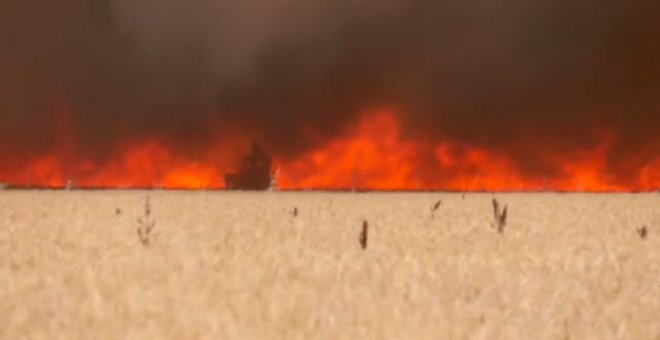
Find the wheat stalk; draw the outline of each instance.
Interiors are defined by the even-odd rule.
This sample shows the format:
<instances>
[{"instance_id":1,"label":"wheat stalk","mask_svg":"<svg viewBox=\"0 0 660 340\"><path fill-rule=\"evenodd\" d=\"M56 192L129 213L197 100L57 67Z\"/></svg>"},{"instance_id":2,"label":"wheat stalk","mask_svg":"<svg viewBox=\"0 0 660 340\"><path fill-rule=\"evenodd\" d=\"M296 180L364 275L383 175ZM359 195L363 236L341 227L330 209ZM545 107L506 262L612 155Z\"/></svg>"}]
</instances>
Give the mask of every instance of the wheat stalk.
<instances>
[{"instance_id":1,"label":"wheat stalk","mask_svg":"<svg viewBox=\"0 0 660 340\"><path fill-rule=\"evenodd\" d=\"M151 237L151 233L155 227L156 221L151 219L151 208L150 199L148 196L145 201L144 212L144 218L139 217L137 220L138 224L137 230L137 234L140 241L145 247L150 243Z\"/></svg>"},{"instance_id":2,"label":"wheat stalk","mask_svg":"<svg viewBox=\"0 0 660 340\"><path fill-rule=\"evenodd\" d=\"M637 232L639 236L643 239L646 239L648 235L648 231L646 226L642 226L642 227L637 229Z\"/></svg>"},{"instance_id":3,"label":"wheat stalk","mask_svg":"<svg viewBox=\"0 0 660 340\"><path fill-rule=\"evenodd\" d=\"M362 226L362 231L361 231L359 239L360 245L362 249L366 249L368 245L368 224L367 220L364 220Z\"/></svg>"},{"instance_id":4,"label":"wheat stalk","mask_svg":"<svg viewBox=\"0 0 660 340\"><path fill-rule=\"evenodd\" d=\"M438 200L437 202L432 205L431 210L431 219L435 218L434 217L435 212L438 210L442 203L442 200Z\"/></svg>"},{"instance_id":5,"label":"wheat stalk","mask_svg":"<svg viewBox=\"0 0 660 340\"><path fill-rule=\"evenodd\" d=\"M508 205L504 205L504 209L500 209L499 201L493 198L493 206L494 218L495 222L490 225L497 229L498 233L502 234L506 226L507 212Z\"/></svg>"}]
</instances>

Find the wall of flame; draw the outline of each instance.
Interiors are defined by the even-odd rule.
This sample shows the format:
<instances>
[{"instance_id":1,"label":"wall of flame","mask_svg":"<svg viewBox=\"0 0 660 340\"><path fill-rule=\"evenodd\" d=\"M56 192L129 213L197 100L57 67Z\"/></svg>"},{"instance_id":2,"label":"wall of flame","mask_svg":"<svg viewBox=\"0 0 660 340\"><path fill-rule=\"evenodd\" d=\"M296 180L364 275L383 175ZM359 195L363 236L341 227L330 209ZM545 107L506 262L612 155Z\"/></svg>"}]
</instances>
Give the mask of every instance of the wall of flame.
<instances>
[{"instance_id":1,"label":"wall of flame","mask_svg":"<svg viewBox=\"0 0 660 340\"><path fill-rule=\"evenodd\" d=\"M464 191L582 191L605 192L652 191L660 189L660 157L653 158L635 172L624 174L611 173L608 167L608 155L616 140L615 133L603 133L598 143L591 149L574 149L567 153L547 155L546 161L553 165L553 175L526 174L506 153L451 141L436 141L401 137L401 120L394 110L383 109L364 112L359 120L337 136L314 149L289 159L275 156L273 174L277 173L276 188L287 190L323 189L340 190L441 190ZM167 144L156 139L125 143L104 160L98 161L77 157L75 136L71 134L67 119L63 117L57 126L62 144L50 152L12 164L5 163L0 170L0 181L22 187L57 188L157 188L180 189L221 189L225 187L224 173L234 170L236 165L225 148L208 145L197 159L168 147ZM247 145L247 140L239 144Z\"/></svg>"}]
</instances>

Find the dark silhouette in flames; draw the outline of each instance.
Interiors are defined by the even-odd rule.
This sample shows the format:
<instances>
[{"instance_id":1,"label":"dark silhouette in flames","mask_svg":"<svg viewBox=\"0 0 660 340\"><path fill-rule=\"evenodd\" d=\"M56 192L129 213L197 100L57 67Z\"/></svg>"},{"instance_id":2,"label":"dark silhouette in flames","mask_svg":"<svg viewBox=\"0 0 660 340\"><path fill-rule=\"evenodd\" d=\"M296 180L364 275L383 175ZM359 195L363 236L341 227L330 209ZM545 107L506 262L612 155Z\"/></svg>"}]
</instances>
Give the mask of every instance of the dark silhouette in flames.
<instances>
[{"instance_id":1,"label":"dark silhouette in flames","mask_svg":"<svg viewBox=\"0 0 660 340\"><path fill-rule=\"evenodd\" d=\"M225 179L228 189L235 190L265 190L269 188L271 184L271 172L272 160L269 154L257 143L253 143L250 153L244 156L240 165L239 171L235 173L229 173L225 175Z\"/></svg>"}]
</instances>

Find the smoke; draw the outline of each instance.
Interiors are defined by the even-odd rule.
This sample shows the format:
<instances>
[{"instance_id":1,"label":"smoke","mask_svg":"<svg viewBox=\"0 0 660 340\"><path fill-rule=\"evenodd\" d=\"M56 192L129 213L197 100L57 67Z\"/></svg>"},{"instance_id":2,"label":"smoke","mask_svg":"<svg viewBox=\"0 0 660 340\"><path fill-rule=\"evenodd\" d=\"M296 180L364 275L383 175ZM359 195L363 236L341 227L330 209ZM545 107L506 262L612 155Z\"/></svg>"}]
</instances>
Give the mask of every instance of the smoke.
<instances>
[{"instance_id":1,"label":"smoke","mask_svg":"<svg viewBox=\"0 0 660 340\"><path fill-rule=\"evenodd\" d=\"M656 0L616 1L446 0L365 0L359 1L245 0L67 0L36 3L8 0L0 4L0 156L39 154L56 145L60 136L54 127L63 116L70 121L81 156L103 159L123 141L158 136L174 148L193 151L235 129L262 140L278 157L291 158L336 135L343 127L356 121L360 112L384 106L400 111L406 139L452 140L491 149L511 156L523 170L533 173L552 172L545 155L567 153L574 149L594 147L606 131L614 131L615 142L609 165L620 173L638 168L660 153L658 130L660 112L660 5Z\"/></svg>"}]
</instances>

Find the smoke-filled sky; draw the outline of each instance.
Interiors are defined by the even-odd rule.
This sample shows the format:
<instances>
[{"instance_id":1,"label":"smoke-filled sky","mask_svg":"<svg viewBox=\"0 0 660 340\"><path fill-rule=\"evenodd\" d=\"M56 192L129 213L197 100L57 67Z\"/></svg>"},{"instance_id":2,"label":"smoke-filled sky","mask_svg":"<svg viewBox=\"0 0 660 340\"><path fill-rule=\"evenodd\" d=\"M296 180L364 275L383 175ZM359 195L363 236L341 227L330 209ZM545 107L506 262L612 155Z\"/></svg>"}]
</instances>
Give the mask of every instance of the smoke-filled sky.
<instances>
[{"instance_id":1,"label":"smoke-filled sky","mask_svg":"<svg viewBox=\"0 0 660 340\"><path fill-rule=\"evenodd\" d=\"M656 0L616 1L446 0L349 0L327 1L283 0L82 0L42 1L4 0L0 3L0 154L7 159L46 152L62 138L55 127L66 124L80 146L77 152L100 160L122 141L157 136L181 150L193 150L221 137L225 130L241 131L262 141L276 156L288 159L317 146L357 121L362 111L383 107L399 112L405 139L445 140L479 146L508 155L523 169L531 173L552 173L545 156L593 146L606 134L616 138L607 160L615 173L632 171L660 155L660 3ZM64 124L52 113L63 108L71 115Z\"/></svg>"}]
</instances>

